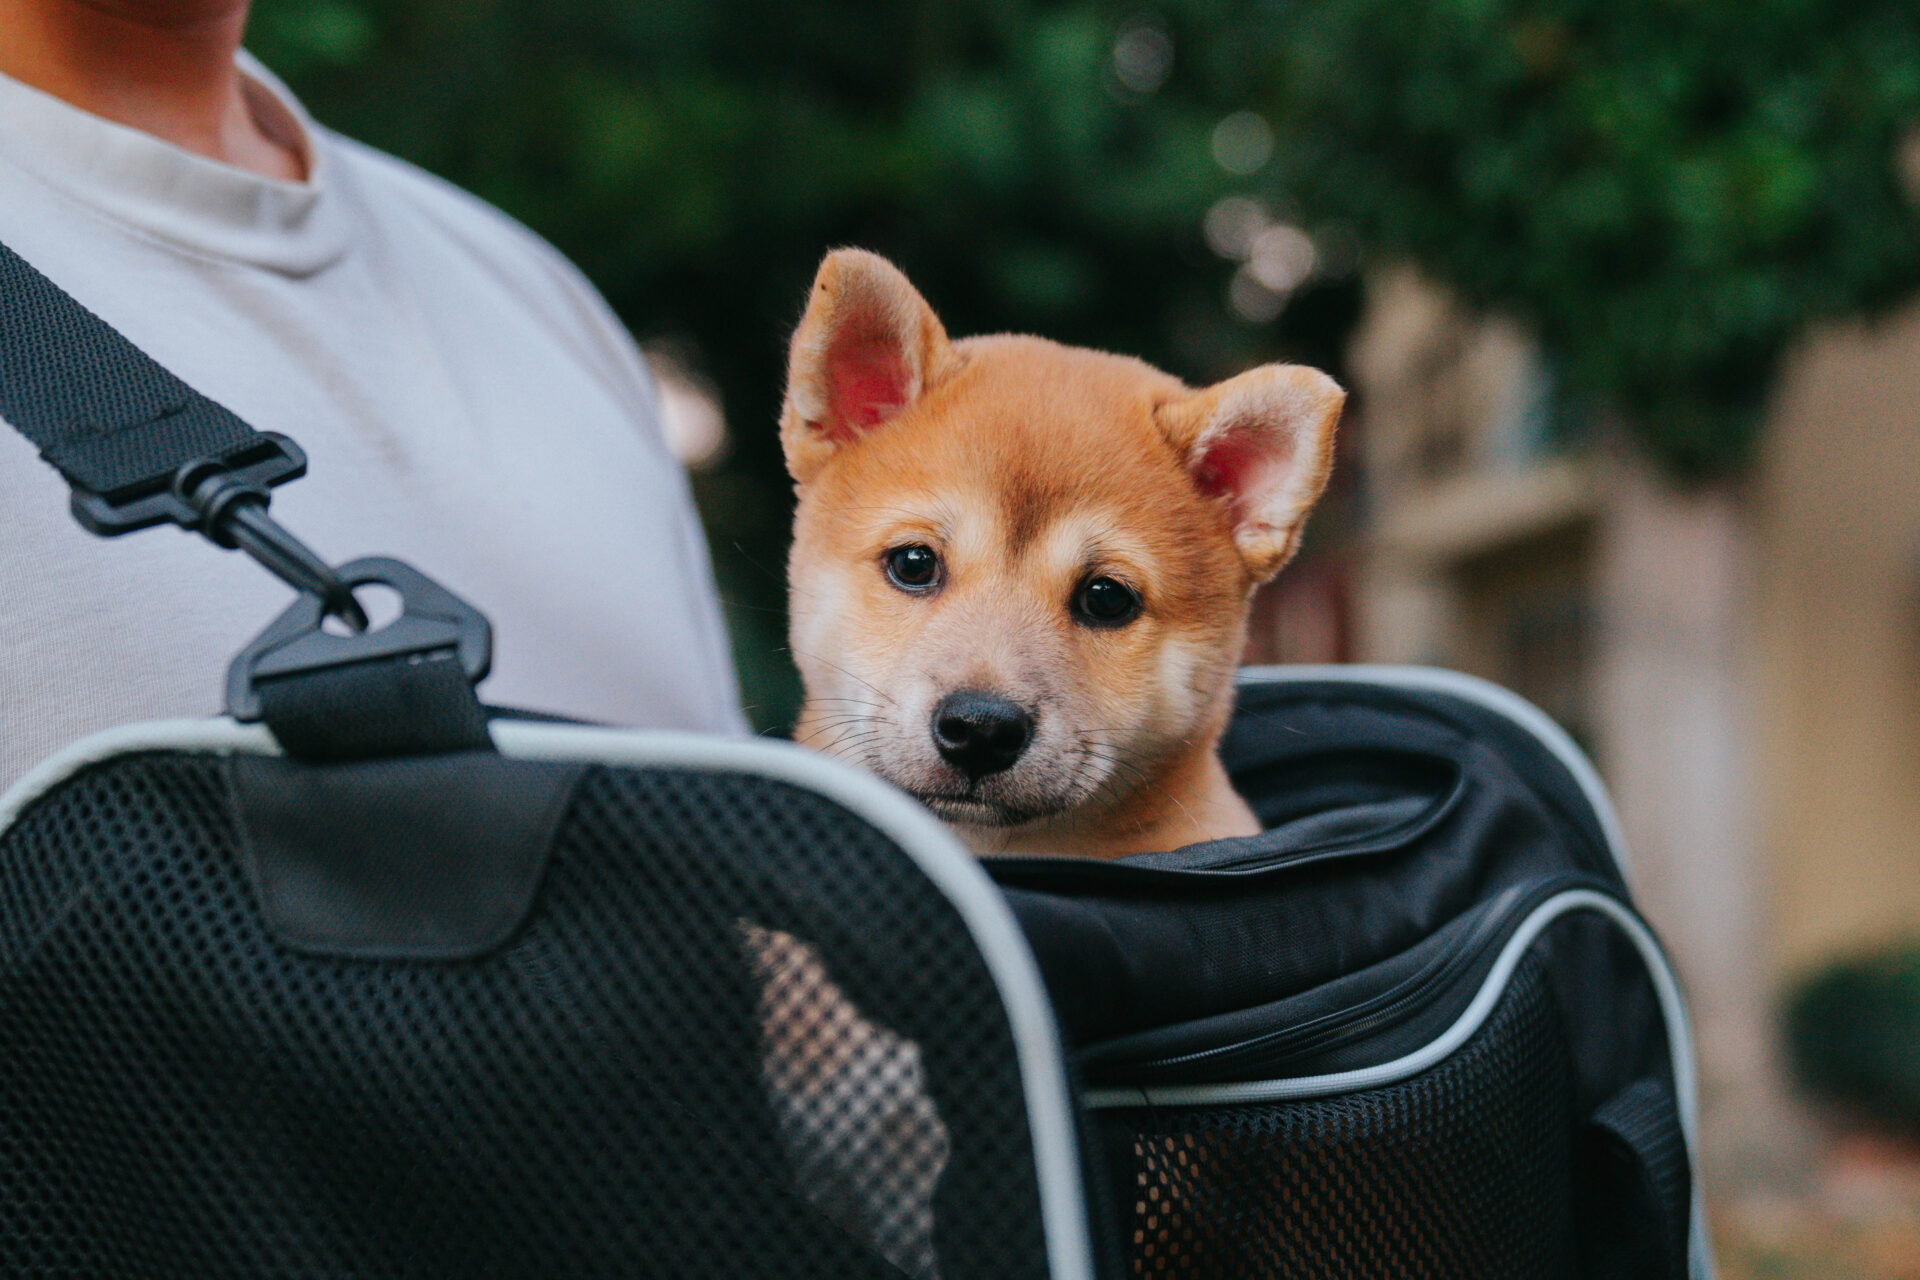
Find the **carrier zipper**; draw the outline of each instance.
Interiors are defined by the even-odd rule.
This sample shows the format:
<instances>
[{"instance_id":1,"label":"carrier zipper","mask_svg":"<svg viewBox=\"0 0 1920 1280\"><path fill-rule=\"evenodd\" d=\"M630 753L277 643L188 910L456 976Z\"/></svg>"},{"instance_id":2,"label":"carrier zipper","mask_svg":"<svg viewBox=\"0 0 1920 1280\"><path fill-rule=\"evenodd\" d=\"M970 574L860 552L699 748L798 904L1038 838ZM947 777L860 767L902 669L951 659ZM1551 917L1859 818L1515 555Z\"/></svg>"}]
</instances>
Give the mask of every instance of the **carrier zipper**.
<instances>
[{"instance_id":1,"label":"carrier zipper","mask_svg":"<svg viewBox=\"0 0 1920 1280\"><path fill-rule=\"evenodd\" d=\"M1356 1006L1308 1022L1235 1043L1130 1065L1126 1070L1144 1073L1231 1062L1240 1057L1259 1057L1263 1070L1276 1069L1289 1059L1358 1041L1404 1018L1407 1013L1426 1004L1434 994L1449 987L1464 972L1469 972L1527 910L1565 885L1558 876L1548 882L1512 886L1488 904L1461 943L1397 985Z\"/></svg>"}]
</instances>

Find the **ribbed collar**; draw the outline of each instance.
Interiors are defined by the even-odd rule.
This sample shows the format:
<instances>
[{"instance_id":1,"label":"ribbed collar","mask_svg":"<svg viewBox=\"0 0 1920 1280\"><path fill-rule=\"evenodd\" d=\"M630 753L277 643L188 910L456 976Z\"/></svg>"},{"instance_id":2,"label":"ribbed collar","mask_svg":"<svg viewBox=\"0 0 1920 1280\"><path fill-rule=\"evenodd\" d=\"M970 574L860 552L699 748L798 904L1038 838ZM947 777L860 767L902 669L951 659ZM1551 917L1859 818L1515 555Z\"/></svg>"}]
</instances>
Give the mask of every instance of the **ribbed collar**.
<instances>
[{"instance_id":1,"label":"ribbed collar","mask_svg":"<svg viewBox=\"0 0 1920 1280\"><path fill-rule=\"evenodd\" d=\"M279 180L202 157L144 133L88 113L8 77L0 76L0 160L9 161L105 217L189 252L296 276L312 275L340 258L348 248L350 225L338 193L329 191L333 161L327 135L316 127L285 86L243 51L236 60L251 92L263 94L270 108L284 112L289 132L297 132L309 165L305 183Z\"/></svg>"}]
</instances>

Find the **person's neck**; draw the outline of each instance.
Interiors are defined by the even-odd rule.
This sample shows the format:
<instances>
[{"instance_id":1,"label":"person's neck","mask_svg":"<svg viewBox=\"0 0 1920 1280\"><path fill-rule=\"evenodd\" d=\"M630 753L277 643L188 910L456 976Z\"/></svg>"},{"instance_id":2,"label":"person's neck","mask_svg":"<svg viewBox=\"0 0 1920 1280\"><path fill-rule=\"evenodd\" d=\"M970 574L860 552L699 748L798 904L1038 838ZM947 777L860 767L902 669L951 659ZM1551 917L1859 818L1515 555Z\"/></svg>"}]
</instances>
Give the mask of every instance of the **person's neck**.
<instances>
[{"instance_id":1,"label":"person's neck","mask_svg":"<svg viewBox=\"0 0 1920 1280\"><path fill-rule=\"evenodd\" d=\"M90 113L149 134L194 153L278 179L302 180L306 166L297 140L278 136L253 110L235 61L250 0L0 0L0 72Z\"/></svg>"}]
</instances>

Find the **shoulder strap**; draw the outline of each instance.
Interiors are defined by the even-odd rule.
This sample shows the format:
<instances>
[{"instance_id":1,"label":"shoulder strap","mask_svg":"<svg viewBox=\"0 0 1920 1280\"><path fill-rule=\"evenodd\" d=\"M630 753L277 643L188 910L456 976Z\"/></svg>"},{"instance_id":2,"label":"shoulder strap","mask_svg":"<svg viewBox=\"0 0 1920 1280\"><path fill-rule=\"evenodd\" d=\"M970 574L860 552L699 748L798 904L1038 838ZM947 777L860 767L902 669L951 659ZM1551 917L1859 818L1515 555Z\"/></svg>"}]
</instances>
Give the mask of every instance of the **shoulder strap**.
<instances>
[{"instance_id":1,"label":"shoulder strap","mask_svg":"<svg viewBox=\"0 0 1920 1280\"><path fill-rule=\"evenodd\" d=\"M44 459L58 469L78 494L116 506L167 488L183 461L203 457L230 465L274 450L273 443L223 407L192 390L10 250L0 247L0 299L4 299L6 322L0 329L0 414L39 448ZM102 533L121 532L120 521L110 518ZM89 515L98 512L100 501L88 502Z\"/></svg>"},{"instance_id":2,"label":"shoulder strap","mask_svg":"<svg viewBox=\"0 0 1920 1280\"><path fill-rule=\"evenodd\" d=\"M288 752L313 760L490 748L484 716L471 688L490 666L490 627L478 611L401 562L370 558L334 569L266 514L272 487L305 474L306 455L287 436L256 431L229 410L191 388L16 254L0 244L0 417L29 439L70 484L73 515L89 531L109 537L169 522L249 555L303 594L234 663L228 679L228 709L240 720L264 719ZM351 589L378 582L400 593L404 612L375 633ZM352 634L338 635L325 626L330 616L344 621Z\"/></svg>"},{"instance_id":3,"label":"shoulder strap","mask_svg":"<svg viewBox=\"0 0 1920 1280\"><path fill-rule=\"evenodd\" d=\"M166 522L203 534L222 546L243 549L297 589L314 594L357 631L367 624L359 605L325 562L266 516L270 487L304 474L306 456L284 435L257 432L232 412L187 385L12 251L0 244L0 416L31 441L72 487L72 511L84 528L109 537Z\"/></svg>"}]
</instances>

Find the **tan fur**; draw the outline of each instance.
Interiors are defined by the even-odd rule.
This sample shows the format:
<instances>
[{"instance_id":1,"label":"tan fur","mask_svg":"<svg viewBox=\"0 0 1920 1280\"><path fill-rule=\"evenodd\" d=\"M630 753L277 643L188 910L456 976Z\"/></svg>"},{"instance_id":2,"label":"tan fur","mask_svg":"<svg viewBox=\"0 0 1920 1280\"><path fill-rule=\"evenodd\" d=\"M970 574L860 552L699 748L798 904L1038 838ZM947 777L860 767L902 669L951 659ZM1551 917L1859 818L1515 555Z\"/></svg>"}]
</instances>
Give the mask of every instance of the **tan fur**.
<instances>
[{"instance_id":1,"label":"tan fur","mask_svg":"<svg viewBox=\"0 0 1920 1280\"><path fill-rule=\"evenodd\" d=\"M1137 360L1015 335L950 341L930 307L892 265L872 254L843 249L827 256L793 343L780 436L800 495L790 565L793 651L807 690L798 739L866 766L928 802L979 851L1118 855L1257 831L1252 814L1230 787L1214 750L1228 716L1250 593L1290 558L1307 512L1325 484L1342 393L1324 374L1294 366L1267 366L1199 391ZM971 784L940 758L929 736L930 716L940 697L962 688L987 689L1032 709L1033 741L1014 767ZM1077 623L1068 607L1078 586L1094 573L1115 576L1138 590L1145 611L1126 626L1101 630ZM947 574L937 593L913 595L894 587L883 570L887 551L910 542L935 548ZM899 387L873 404L845 388Z\"/></svg>"}]
</instances>

